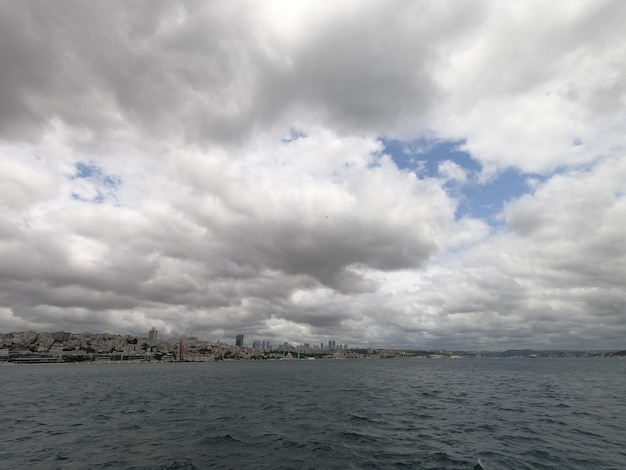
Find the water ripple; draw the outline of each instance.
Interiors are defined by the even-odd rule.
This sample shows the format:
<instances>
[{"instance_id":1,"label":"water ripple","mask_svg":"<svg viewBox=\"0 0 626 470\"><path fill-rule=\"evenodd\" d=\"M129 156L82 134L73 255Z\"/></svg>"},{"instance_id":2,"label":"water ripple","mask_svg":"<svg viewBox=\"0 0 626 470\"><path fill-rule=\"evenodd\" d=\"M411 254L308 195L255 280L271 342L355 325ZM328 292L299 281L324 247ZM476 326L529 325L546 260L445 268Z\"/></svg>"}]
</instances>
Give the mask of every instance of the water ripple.
<instances>
[{"instance_id":1,"label":"water ripple","mask_svg":"<svg viewBox=\"0 0 626 470\"><path fill-rule=\"evenodd\" d=\"M241 468L292 469L351 468L472 469L480 457L486 468L544 469L626 468L626 423L626 399L622 392L626 383L626 361L573 359L428 361L410 359L394 361L316 361L246 362L203 364L72 365L53 367L20 366L3 369L2 414L0 468L84 469L168 469Z\"/></svg>"}]
</instances>

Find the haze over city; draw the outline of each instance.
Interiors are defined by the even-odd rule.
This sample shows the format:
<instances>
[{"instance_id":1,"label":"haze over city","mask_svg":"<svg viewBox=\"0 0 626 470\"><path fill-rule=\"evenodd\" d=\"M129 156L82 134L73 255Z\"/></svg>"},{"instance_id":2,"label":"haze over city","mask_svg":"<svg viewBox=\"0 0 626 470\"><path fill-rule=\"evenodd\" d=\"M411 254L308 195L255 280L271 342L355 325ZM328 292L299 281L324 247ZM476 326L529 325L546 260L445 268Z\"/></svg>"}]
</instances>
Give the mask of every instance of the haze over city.
<instances>
[{"instance_id":1,"label":"haze over city","mask_svg":"<svg viewBox=\"0 0 626 470\"><path fill-rule=\"evenodd\" d=\"M335 337L352 346L474 350L523 348L550 349L623 349L626 332L626 131L626 3L619 1L339 1L25 2L0 0L0 331L84 331L144 335L154 326L162 337L189 335L210 339L263 338L273 342L319 343Z\"/></svg>"}]
</instances>

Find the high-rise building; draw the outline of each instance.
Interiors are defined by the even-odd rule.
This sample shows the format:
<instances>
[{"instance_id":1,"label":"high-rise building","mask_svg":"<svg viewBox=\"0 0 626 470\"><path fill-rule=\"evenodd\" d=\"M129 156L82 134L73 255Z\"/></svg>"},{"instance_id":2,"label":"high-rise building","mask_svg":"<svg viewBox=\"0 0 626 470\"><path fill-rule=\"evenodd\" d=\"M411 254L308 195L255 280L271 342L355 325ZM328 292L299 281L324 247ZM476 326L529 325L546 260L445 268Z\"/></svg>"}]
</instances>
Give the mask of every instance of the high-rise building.
<instances>
[{"instance_id":1,"label":"high-rise building","mask_svg":"<svg viewBox=\"0 0 626 470\"><path fill-rule=\"evenodd\" d=\"M240 347L244 347L244 335L242 334L238 334L236 337L236 346Z\"/></svg>"},{"instance_id":2,"label":"high-rise building","mask_svg":"<svg viewBox=\"0 0 626 470\"><path fill-rule=\"evenodd\" d=\"M158 332L155 327L152 327L150 331L149 332L148 338L150 343L154 343L156 341Z\"/></svg>"}]
</instances>

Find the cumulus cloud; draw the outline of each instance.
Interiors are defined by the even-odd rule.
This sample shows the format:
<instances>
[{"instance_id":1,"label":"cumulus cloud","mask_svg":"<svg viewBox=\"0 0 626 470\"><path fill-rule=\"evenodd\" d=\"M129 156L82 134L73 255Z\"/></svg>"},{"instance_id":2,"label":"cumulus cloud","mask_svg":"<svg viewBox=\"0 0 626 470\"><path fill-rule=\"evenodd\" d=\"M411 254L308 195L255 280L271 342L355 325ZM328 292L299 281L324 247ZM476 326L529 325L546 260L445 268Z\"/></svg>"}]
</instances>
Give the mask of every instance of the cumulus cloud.
<instances>
[{"instance_id":1,"label":"cumulus cloud","mask_svg":"<svg viewBox=\"0 0 626 470\"><path fill-rule=\"evenodd\" d=\"M438 171L439 175L446 181L451 181L461 183L465 183L467 180L467 174L466 170L459 165L449 160L445 160L439 164Z\"/></svg>"},{"instance_id":2,"label":"cumulus cloud","mask_svg":"<svg viewBox=\"0 0 626 470\"><path fill-rule=\"evenodd\" d=\"M449 66L444 71L441 82L448 90L445 113L438 114L441 128L449 135L466 138L466 148L490 170L511 165L526 171L542 172L565 166L588 162L624 146L624 140L615 124L624 120L625 89L623 85L624 45L619 25L626 13L618 2L607 1L595 3L582 1L565 4L533 2L521 5L506 1L494 6L480 27L474 29L450 53Z\"/></svg>"},{"instance_id":3,"label":"cumulus cloud","mask_svg":"<svg viewBox=\"0 0 626 470\"><path fill-rule=\"evenodd\" d=\"M622 246L624 206L624 44L622 28L626 13L619 2L458 2L453 5L424 2L271 2L234 5L228 2L111 2L93 5L69 0L61 2L0 3L0 315L3 329L103 330L141 334L154 325L166 334L190 333L210 339L233 337L238 332L280 341L317 342L331 338L354 345L480 348L518 346L577 347L581 339L601 347L618 347L626 299L619 288L626 276ZM509 167L530 178L529 192L506 203L497 223L458 215L464 189L483 183ZM380 143L386 139L414 141L433 138L461 142L483 174L452 159L440 161L433 174L401 168Z\"/></svg>"}]
</instances>

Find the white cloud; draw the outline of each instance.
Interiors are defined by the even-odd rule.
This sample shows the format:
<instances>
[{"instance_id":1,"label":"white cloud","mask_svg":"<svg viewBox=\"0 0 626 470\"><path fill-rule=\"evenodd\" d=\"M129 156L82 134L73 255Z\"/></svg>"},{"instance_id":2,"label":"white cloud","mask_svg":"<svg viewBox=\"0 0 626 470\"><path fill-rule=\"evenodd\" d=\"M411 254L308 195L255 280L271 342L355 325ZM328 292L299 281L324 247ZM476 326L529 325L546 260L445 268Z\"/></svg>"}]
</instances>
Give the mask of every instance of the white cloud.
<instances>
[{"instance_id":1,"label":"white cloud","mask_svg":"<svg viewBox=\"0 0 626 470\"><path fill-rule=\"evenodd\" d=\"M0 311L4 329L102 330L141 333L154 325L168 334L194 333L212 339L227 339L239 331L276 340L318 342L333 337L341 343L443 347L576 346L580 338L599 347L616 347L623 332L624 230L624 85L624 9L616 2L460 2L453 5L424 2L288 2L268 2L248 8L226 2L189 2L175 4L147 2L90 5L7 3L0 6ZM437 179L398 169L391 157L382 155L381 138L418 139L426 137L459 141L483 167L483 179L509 166L532 173L530 192L506 204L498 227L473 218L456 219L458 192L470 178L469 170L450 160L439 163Z\"/></svg>"},{"instance_id":2,"label":"white cloud","mask_svg":"<svg viewBox=\"0 0 626 470\"><path fill-rule=\"evenodd\" d=\"M466 148L486 166L504 167L511 165L526 171L540 172L560 167L593 161L618 147L624 148L624 138L614 124L625 121L624 106L617 105L626 99L626 89L621 85L624 67L624 44L619 26L626 14L618 4L608 1L595 3L585 2L557 3L527 2L523 4L511 2L492 4L492 10L485 20L451 50L448 67L442 69L442 84L448 90L446 104L437 115L438 126L448 136L467 139Z\"/></svg>"},{"instance_id":3,"label":"white cloud","mask_svg":"<svg viewBox=\"0 0 626 470\"><path fill-rule=\"evenodd\" d=\"M467 174L466 170L459 165L449 160L445 160L439 164L438 168L438 172L441 178L447 181L453 181L459 183L465 183L467 180Z\"/></svg>"}]
</instances>

